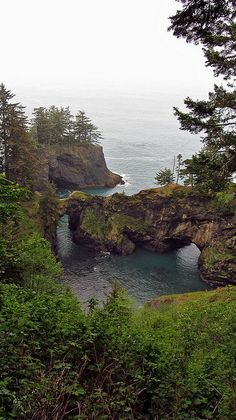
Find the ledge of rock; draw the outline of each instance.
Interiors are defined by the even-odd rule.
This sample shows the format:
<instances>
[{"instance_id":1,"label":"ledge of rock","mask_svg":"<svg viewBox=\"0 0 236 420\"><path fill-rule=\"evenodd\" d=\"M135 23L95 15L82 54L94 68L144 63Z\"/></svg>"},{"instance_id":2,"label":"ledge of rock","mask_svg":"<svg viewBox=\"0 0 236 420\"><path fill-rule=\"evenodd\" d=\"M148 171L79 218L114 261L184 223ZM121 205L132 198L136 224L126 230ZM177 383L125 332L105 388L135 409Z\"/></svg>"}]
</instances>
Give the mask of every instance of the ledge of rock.
<instances>
[{"instance_id":1,"label":"ledge of rock","mask_svg":"<svg viewBox=\"0 0 236 420\"><path fill-rule=\"evenodd\" d=\"M89 188L94 188L113 187L120 183L124 183L121 176L110 171L107 167L104 156L102 147L99 145L76 145L72 146L56 146L48 147L42 151L42 158L45 162L41 179L53 181L56 186L60 188L78 189Z\"/></svg>"},{"instance_id":2,"label":"ledge of rock","mask_svg":"<svg viewBox=\"0 0 236 420\"><path fill-rule=\"evenodd\" d=\"M92 196L79 192L73 192L66 201L65 211L69 216L69 224L73 232L73 240L77 243L81 243L99 250L114 252L124 255L130 254L139 246L153 251L164 252L194 243L202 251L198 262L203 280L213 285L236 284L236 218L234 212L222 214L215 210L210 198L193 195L189 188L172 185L167 188L160 188L142 191L132 197L117 193L108 197Z\"/></svg>"}]
</instances>

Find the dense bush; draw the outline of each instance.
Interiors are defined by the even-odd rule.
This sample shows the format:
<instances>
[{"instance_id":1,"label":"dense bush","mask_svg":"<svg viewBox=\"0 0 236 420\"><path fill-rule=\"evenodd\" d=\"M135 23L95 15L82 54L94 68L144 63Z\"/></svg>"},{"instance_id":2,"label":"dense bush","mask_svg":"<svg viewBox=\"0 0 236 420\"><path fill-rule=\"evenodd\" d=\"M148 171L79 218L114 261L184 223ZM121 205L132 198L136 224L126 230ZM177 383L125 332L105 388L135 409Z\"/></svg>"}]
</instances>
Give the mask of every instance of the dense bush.
<instances>
[{"instance_id":1,"label":"dense bush","mask_svg":"<svg viewBox=\"0 0 236 420\"><path fill-rule=\"evenodd\" d=\"M164 305L157 310L152 308L134 309L122 292L113 294L108 300L104 308L92 307L87 315L81 308L76 298L58 286L49 292L29 290L13 285L2 285L1 290L1 350L0 354L2 379L0 389L2 406L0 418L51 419L155 419L234 419L236 414L235 399L235 368L234 361L236 349L235 330L236 323L235 306L236 293L233 288L201 295L198 299L180 304Z\"/></svg>"},{"instance_id":2,"label":"dense bush","mask_svg":"<svg viewBox=\"0 0 236 420\"><path fill-rule=\"evenodd\" d=\"M0 290L0 419L60 420L65 419L169 419L173 420L218 419L234 419L236 414L235 398L236 310L236 288L227 288L212 292L192 294L192 298L182 296L178 302L172 297L165 303L156 302L158 308L135 309L124 294L115 288L103 308L98 307L95 299L90 301L88 313L82 310L76 297L56 281L62 270L51 252L50 245L40 234L40 220L36 220L42 209L36 197L29 197L28 192L2 178L0 182L0 206L5 217L0 222L0 276L2 283Z\"/></svg>"},{"instance_id":3,"label":"dense bush","mask_svg":"<svg viewBox=\"0 0 236 420\"><path fill-rule=\"evenodd\" d=\"M45 210L46 203L50 201L48 197L42 196L40 204L39 198L36 194L32 194L28 189L20 187L18 184L8 181L5 177L0 176L0 282L14 282L23 285L29 285L33 282L35 288L36 282L40 288L40 282L44 283L47 279L54 280L58 277L61 271L61 267L52 253L50 243L42 237L42 233L45 229L44 217L41 213L41 201ZM55 217L58 218L57 204L53 196L51 201L55 202L53 209L55 209ZM46 220L50 215L50 208L47 208L47 215Z\"/></svg>"},{"instance_id":4,"label":"dense bush","mask_svg":"<svg viewBox=\"0 0 236 420\"><path fill-rule=\"evenodd\" d=\"M215 197L213 201L213 207L219 212L225 214L231 214L235 213L235 196L233 192L225 191L220 192L216 193Z\"/></svg>"}]
</instances>

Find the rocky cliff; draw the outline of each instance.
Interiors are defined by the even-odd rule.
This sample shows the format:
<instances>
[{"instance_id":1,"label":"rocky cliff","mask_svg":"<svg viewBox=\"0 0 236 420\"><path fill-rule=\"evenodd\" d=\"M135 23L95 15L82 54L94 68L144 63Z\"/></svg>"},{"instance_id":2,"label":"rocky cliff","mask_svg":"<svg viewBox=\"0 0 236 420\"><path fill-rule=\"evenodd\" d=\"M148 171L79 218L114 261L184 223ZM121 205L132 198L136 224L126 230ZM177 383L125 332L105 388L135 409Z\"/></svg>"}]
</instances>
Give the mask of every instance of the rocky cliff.
<instances>
[{"instance_id":1,"label":"rocky cliff","mask_svg":"<svg viewBox=\"0 0 236 420\"><path fill-rule=\"evenodd\" d=\"M93 188L94 187L113 187L122 182L122 178L117 174L113 173L107 168L102 147L98 145L76 145L72 146L55 146L41 150L43 165L42 179L53 181L57 187L73 189Z\"/></svg>"},{"instance_id":2,"label":"rocky cliff","mask_svg":"<svg viewBox=\"0 0 236 420\"><path fill-rule=\"evenodd\" d=\"M210 199L193 195L187 188L174 186L167 189L160 188L142 191L134 196L126 196L122 194L115 194L109 197L92 197L80 192L73 193L66 202L66 211L69 216L69 223L73 233L73 238L76 243L82 243L100 250L115 252L125 255L133 252L138 245L150 250L161 252L179 248L192 243L196 244L201 251L199 262L200 269L203 279L209 283L217 285L229 283L236 284L236 218L232 211L223 214L215 210Z\"/></svg>"}]
</instances>

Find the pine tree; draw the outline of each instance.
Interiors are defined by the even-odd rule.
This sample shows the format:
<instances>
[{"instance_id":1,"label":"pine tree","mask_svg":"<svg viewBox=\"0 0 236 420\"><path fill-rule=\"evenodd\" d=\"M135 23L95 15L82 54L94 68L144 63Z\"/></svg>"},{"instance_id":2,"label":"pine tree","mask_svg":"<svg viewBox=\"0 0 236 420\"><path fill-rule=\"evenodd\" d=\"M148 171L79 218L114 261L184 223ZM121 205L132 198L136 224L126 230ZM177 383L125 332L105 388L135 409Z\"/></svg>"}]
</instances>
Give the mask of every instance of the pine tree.
<instances>
[{"instance_id":1,"label":"pine tree","mask_svg":"<svg viewBox=\"0 0 236 420\"><path fill-rule=\"evenodd\" d=\"M180 172L182 161L182 156L183 155L179 154L177 156L177 170L176 168L177 175L176 180L176 184L178 184L180 176Z\"/></svg>"},{"instance_id":2,"label":"pine tree","mask_svg":"<svg viewBox=\"0 0 236 420\"><path fill-rule=\"evenodd\" d=\"M38 107L40 108L35 108L33 112L33 117L31 121L31 132L33 136L33 137L39 144L48 145L50 141L50 133L49 120L48 111L47 109L43 107Z\"/></svg>"},{"instance_id":3,"label":"pine tree","mask_svg":"<svg viewBox=\"0 0 236 420\"><path fill-rule=\"evenodd\" d=\"M199 43L203 45L203 50L206 60L206 65L212 67L216 76L223 75L225 79L235 78L236 60L236 0L176 0L182 3L182 10L178 10L174 16L170 17L171 23L169 30L172 30L174 35L179 38L184 38L188 42Z\"/></svg>"},{"instance_id":4,"label":"pine tree","mask_svg":"<svg viewBox=\"0 0 236 420\"><path fill-rule=\"evenodd\" d=\"M43 107L35 108L33 113L33 117L31 121L31 131L36 141L40 144L48 146L59 145L64 145L73 143L73 135L72 131L73 125L73 117L70 111L69 107L63 108L64 107L59 108L53 105L48 109Z\"/></svg>"},{"instance_id":5,"label":"pine tree","mask_svg":"<svg viewBox=\"0 0 236 420\"><path fill-rule=\"evenodd\" d=\"M23 107L18 103L12 103L10 99L13 99L15 95L5 88L4 84L1 84L0 87L0 172L5 173L8 177L8 168L12 153L14 130L16 127L20 127L26 131L26 118L24 114Z\"/></svg>"},{"instance_id":6,"label":"pine tree","mask_svg":"<svg viewBox=\"0 0 236 420\"><path fill-rule=\"evenodd\" d=\"M80 111L75 115L75 120L73 126L73 134L75 143L94 144L95 144L99 143L102 138L101 134L98 129L91 121L89 117L87 117L84 111Z\"/></svg>"},{"instance_id":7,"label":"pine tree","mask_svg":"<svg viewBox=\"0 0 236 420\"><path fill-rule=\"evenodd\" d=\"M61 108L63 109L63 116L65 128L64 133L64 144L68 144L69 145L73 143L74 142L73 131L73 125L74 121L73 120L73 116L71 113L69 106L65 108Z\"/></svg>"},{"instance_id":8,"label":"pine tree","mask_svg":"<svg viewBox=\"0 0 236 420\"><path fill-rule=\"evenodd\" d=\"M156 175L155 180L156 182L154 183L161 185L167 185L174 182L174 176L171 170L167 168L163 168L165 169L159 171Z\"/></svg>"},{"instance_id":9,"label":"pine tree","mask_svg":"<svg viewBox=\"0 0 236 420\"><path fill-rule=\"evenodd\" d=\"M67 143L69 126L68 115L68 111L63 108L58 108L53 105L49 108L48 112L49 126L49 133L50 137L49 144L51 145L55 145L57 144L62 146L62 145Z\"/></svg>"},{"instance_id":10,"label":"pine tree","mask_svg":"<svg viewBox=\"0 0 236 420\"><path fill-rule=\"evenodd\" d=\"M3 84L0 87L0 151L1 159L0 172L5 174L8 179L19 183L20 185L29 187L30 189L34 189L35 184L40 167L40 162L37 153L37 149L27 129L27 119L24 113L24 107L18 103L12 103L11 100L14 96L11 92L7 90Z\"/></svg>"},{"instance_id":11,"label":"pine tree","mask_svg":"<svg viewBox=\"0 0 236 420\"><path fill-rule=\"evenodd\" d=\"M174 112L180 122L182 130L186 130L194 134L202 133L203 149L190 160L185 161L185 167L184 171L188 178L188 171L193 184L201 185L202 181L206 187L215 191L226 186L231 176L236 170L236 91L234 87L236 68L236 26L235 19L236 15L235 0L229 1L207 0L180 0L183 6L181 10L171 17L171 25L169 29L173 31L175 36L185 38L187 42L202 43L207 66L212 66L215 76L222 75L227 81L227 87L214 85L214 91L209 93L209 100L199 100L195 101L188 97L185 102L188 112L183 112L175 107ZM214 166L218 172L214 173ZM201 175L204 170L204 176Z\"/></svg>"}]
</instances>

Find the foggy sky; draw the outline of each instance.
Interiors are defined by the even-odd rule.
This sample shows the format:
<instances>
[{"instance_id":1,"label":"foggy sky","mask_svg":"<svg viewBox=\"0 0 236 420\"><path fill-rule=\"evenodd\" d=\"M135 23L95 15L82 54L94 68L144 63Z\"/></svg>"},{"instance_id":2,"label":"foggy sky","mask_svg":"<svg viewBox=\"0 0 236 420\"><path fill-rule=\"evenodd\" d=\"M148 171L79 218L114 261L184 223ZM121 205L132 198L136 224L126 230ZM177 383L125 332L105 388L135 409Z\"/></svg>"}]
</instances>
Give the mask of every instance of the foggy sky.
<instances>
[{"instance_id":1,"label":"foggy sky","mask_svg":"<svg viewBox=\"0 0 236 420\"><path fill-rule=\"evenodd\" d=\"M0 0L1 12L1 54L0 81L4 83L12 90L19 88L38 88L42 89L53 88L70 89L84 87L98 88L103 86L119 88L132 87L171 89L190 86L210 89L213 81L212 70L204 68L204 59L200 48L175 38L166 30L169 24L168 17L176 11L180 4L172 0L16 0Z\"/></svg>"}]
</instances>

